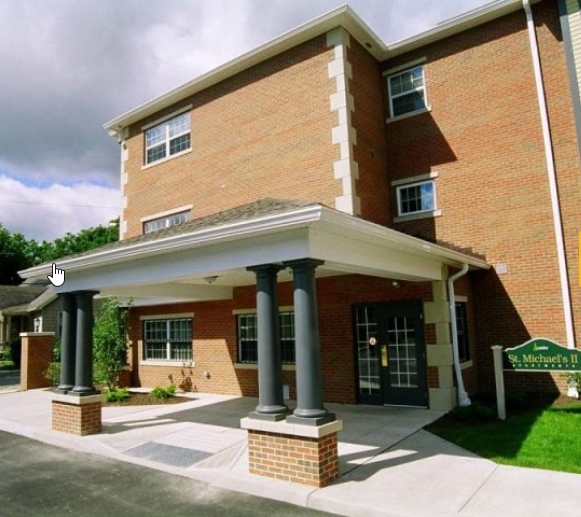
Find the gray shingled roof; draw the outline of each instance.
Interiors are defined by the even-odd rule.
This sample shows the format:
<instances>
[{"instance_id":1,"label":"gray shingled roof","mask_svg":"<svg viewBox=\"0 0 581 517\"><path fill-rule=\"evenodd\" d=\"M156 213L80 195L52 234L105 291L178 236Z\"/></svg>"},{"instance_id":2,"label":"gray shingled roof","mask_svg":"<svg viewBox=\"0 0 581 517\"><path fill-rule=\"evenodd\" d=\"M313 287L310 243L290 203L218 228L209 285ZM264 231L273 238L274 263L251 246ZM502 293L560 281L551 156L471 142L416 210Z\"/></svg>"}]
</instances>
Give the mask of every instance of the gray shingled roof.
<instances>
[{"instance_id":1,"label":"gray shingled roof","mask_svg":"<svg viewBox=\"0 0 581 517\"><path fill-rule=\"evenodd\" d=\"M89 251L70 255L61 258L66 259L88 256L94 253L108 250L121 249L140 243L153 242L169 237L188 234L201 230L212 228L292 211L303 207L320 205L318 203L267 198L255 202L219 212L214 214L190 220L190 221L152 232L107 244Z\"/></svg>"},{"instance_id":2,"label":"gray shingled roof","mask_svg":"<svg viewBox=\"0 0 581 517\"><path fill-rule=\"evenodd\" d=\"M0 310L8 307L12 307L27 304L29 303L37 297L46 289L46 285L23 285L17 286L12 286L0 285Z\"/></svg>"}]
</instances>

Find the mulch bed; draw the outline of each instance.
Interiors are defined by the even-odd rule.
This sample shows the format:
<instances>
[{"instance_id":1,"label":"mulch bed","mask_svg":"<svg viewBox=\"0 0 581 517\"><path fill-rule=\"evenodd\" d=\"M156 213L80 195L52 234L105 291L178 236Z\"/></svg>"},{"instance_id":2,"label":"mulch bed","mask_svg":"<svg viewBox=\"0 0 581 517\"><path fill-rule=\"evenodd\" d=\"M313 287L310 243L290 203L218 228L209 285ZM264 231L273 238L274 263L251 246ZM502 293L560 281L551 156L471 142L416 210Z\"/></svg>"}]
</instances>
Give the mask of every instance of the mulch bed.
<instances>
[{"instance_id":1,"label":"mulch bed","mask_svg":"<svg viewBox=\"0 0 581 517\"><path fill-rule=\"evenodd\" d=\"M151 405L167 405L184 403L192 401L196 399L177 395L166 399L162 399L151 397L149 393L131 393L129 398L122 401L112 402L104 402L103 406L107 407L112 406L128 406Z\"/></svg>"}]
</instances>

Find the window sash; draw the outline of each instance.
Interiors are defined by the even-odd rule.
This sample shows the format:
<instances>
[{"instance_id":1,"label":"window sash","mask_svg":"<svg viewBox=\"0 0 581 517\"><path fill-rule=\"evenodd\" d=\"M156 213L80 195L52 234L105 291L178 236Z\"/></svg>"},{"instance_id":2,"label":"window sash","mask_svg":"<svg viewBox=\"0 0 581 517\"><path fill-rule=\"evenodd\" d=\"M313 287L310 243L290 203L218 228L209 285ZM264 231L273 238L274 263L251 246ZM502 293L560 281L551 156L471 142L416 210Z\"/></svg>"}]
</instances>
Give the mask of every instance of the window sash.
<instances>
[{"instance_id":1,"label":"window sash","mask_svg":"<svg viewBox=\"0 0 581 517\"><path fill-rule=\"evenodd\" d=\"M145 133L146 160L146 164L150 164L181 152L191 148L190 113L184 113L149 129Z\"/></svg>"},{"instance_id":2,"label":"window sash","mask_svg":"<svg viewBox=\"0 0 581 517\"><path fill-rule=\"evenodd\" d=\"M419 110L425 109L427 105L425 91L425 84L423 66L418 66L388 77L388 84L390 108L390 113L392 117Z\"/></svg>"},{"instance_id":3,"label":"window sash","mask_svg":"<svg viewBox=\"0 0 581 517\"><path fill-rule=\"evenodd\" d=\"M436 186L433 180L414 183L397 187L397 192L398 214L403 215L413 214L425 212L430 212L436 210Z\"/></svg>"},{"instance_id":4,"label":"window sash","mask_svg":"<svg viewBox=\"0 0 581 517\"><path fill-rule=\"evenodd\" d=\"M238 336L238 362L248 364L257 364L258 360L258 333L257 314L240 314L237 316ZM294 311L279 312L281 359L283 364L295 364L295 342Z\"/></svg>"},{"instance_id":5,"label":"window sash","mask_svg":"<svg viewBox=\"0 0 581 517\"><path fill-rule=\"evenodd\" d=\"M165 228L184 223L189 221L191 216L191 212L189 211L182 212L155 219L150 220L145 222L143 228L144 233L149 233Z\"/></svg>"},{"instance_id":6,"label":"window sash","mask_svg":"<svg viewBox=\"0 0 581 517\"><path fill-rule=\"evenodd\" d=\"M147 320L143 321L143 359L146 360L183 362L192 360L192 351L193 347L192 338L192 318L173 318L167 319Z\"/></svg>"}]
</instances>

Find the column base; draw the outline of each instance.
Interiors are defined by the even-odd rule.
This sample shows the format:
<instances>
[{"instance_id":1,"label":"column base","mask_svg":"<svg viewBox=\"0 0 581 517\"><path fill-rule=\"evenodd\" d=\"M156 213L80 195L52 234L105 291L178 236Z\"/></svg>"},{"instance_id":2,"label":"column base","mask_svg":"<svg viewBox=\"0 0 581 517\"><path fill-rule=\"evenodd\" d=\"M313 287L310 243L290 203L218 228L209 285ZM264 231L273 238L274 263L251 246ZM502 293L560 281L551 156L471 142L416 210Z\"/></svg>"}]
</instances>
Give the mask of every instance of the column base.
<instances>
[{"instance_id":1,"label":"column base","mask_svg":"<svg viewBox=\"0 0 581 517\"><path fill-rule=\"evenodd\" d=\"M241 427L248 430L249 469L250 473L277 479L320 488L331 484L339 475L337 440L338 431L342 430L342 421L338 420L317 427L311 426L294 425L287 422L277 422L257 421L245 417L241 422Z\"/></svg>"},{"instance_id":2,"label":"column base","mask_svg":"<svg viewBox=\"0 0 581 517\"><path fill-rule=\"evenodd\" d=\"M312 426L319 426L327 424L332 422L336 420L336 415L332 413L327 413L326 415L318 417L302 417L294 415L291 415L286 418L286 421L290 424L294 424Z\"/></svg>"},{"instance_id":3,"label":"column base","mask_svg":"<svg viewBox=\"0 0 581 517\"><path fill-rule=\"evenodd\" d=\"M288 412L270 413L262 413L257 411L253 411L248 413L248 418L256 420L275 422L283 420L287 417Z\"/></svg>"},{"instance_id":4,"label":"column base","mask_svg":"<svg viewBox=\"0 0 581 517\"><path fill-rule=\"evenodd\" d=\"M102 423L101 412L103 397L101 394L82 395L58 394L54 393L52 403L52 430L80 436L102 432Z\"/></svg>"}]
</instances>

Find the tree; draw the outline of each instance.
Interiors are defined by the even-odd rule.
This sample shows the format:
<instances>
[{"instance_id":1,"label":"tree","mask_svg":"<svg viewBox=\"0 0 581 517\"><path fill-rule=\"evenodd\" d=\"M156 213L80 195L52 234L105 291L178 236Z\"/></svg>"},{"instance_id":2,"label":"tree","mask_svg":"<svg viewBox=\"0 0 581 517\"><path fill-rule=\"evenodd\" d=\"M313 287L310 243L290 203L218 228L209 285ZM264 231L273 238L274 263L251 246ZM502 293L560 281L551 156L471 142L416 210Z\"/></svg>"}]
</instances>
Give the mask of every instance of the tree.
<instances>
[{"instance_id":1,"label":"tree","mask_svg":"<svg viewBox=\"0 0 581 517\"><path fill-rule=\"evenodd\" d=\"M104 298L93 328L94 377L96 382L100 384L106 384L109 391L116 389L118 385L118 381L127 359L127 347L126 330L127 308L121 306L119 301L113 297Z\"/></svg>"},{"instance_id":2,"label":"tree","mask_svg":"<svg viewBox=\"0 0 581 517\"><path fill-rule=\"evenodd\" d=\"M110 221L108 226L100 226L84 229L76 234L67 233L64 237L58 238L51 242L43 241L39 243L33 239L28 240L20 233L10 233L0 222L0 284L17 285L22 281L17 272L41 263L54 261L64 256L91 250L119 239L119 218Z\"/></svg>"},{"instance_id":3,"label":"tree","mask_svg":"<svg viewBox=\"0 0 581 517\"><path fill-rule=\"evenodd\" d=\"M21 280L17 273L18 270L26 268L30 265L27 253L27 243L25 237L19 233L10 233L0 222L0 284L15 285L19 284Z\"/></svg>"}]
</instances>

